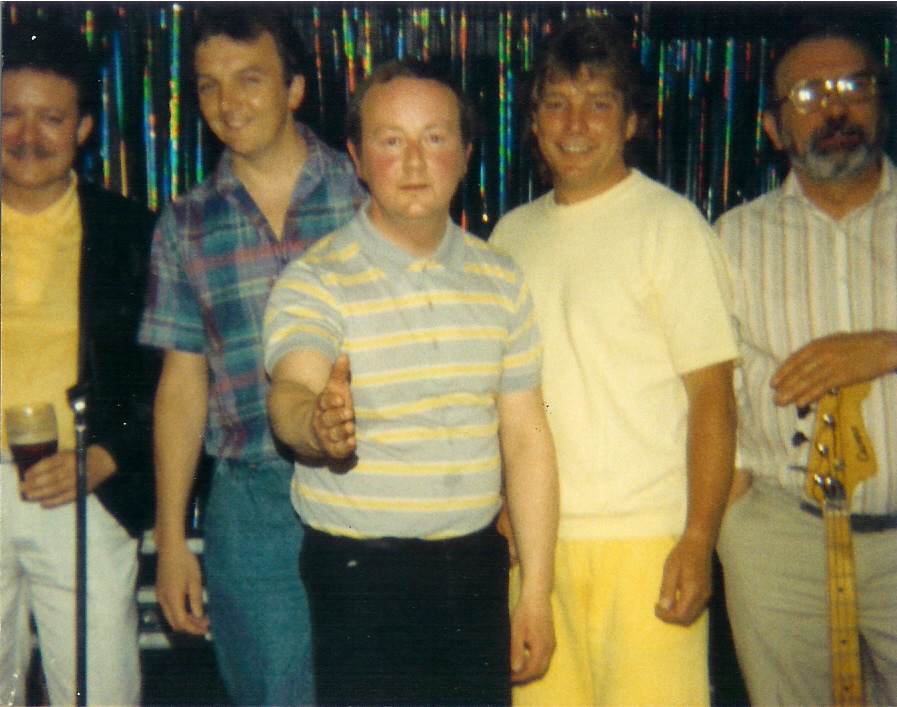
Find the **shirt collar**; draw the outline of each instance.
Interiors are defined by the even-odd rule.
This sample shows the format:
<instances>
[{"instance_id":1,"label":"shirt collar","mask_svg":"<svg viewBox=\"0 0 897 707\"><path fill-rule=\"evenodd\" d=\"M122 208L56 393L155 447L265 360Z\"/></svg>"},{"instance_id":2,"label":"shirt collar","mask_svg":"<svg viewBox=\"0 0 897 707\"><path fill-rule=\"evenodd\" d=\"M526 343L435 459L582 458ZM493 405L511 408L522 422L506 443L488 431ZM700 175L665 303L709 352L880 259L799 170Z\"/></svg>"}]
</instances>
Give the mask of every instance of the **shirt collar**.
<instances>
[{"instance_id":1,"label":"shirt collar","mask_svg":"<svg viewBox=\"0 0 897 707\"><path fill-rule=\"evenodd\" d=\"M465 236L463 230L450 220L447 221L444 235L437 249L432 255L425 257L416 256L394 242L373 225L367 213L370 202L369 199L358 212L355 224L355 234L362 252L376 264L390 272L421 271L430 267L435 267L458 271L462 271L466 255Z\"/></svg>"}]
</instances>

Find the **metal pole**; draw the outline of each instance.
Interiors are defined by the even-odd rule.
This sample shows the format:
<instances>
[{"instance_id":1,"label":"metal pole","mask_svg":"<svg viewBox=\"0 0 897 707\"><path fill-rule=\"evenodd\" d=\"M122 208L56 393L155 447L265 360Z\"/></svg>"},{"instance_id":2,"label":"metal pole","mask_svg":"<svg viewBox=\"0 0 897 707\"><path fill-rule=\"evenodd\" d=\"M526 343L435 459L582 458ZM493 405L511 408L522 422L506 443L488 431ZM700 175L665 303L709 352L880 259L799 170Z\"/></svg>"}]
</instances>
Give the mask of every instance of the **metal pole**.
<instances>
[{"instance_id":1,"label":"metal pole","mask_svg":"<svg viewBox=\"0 0 897 707\"><path fill-rule=\"evenodd\" d=\"M76 645L75 668L77 706L82 707L87 705L86 665L86 549L86 509L87 491L86 446L86 398L82 391L72 389L69 393L69 402L74 412L75 424L76 478L76 551L75 582L76 598L75 617Z\"/></svg>"}]
</instances>

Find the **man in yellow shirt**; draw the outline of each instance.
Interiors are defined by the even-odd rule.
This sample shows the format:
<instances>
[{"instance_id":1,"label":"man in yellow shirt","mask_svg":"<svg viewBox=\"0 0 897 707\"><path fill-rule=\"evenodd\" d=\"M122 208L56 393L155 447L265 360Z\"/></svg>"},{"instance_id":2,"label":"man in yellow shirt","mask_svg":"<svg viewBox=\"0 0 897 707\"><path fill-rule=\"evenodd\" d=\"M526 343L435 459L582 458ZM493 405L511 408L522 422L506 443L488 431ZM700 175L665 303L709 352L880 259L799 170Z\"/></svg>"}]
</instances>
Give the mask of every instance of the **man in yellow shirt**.
<instances>
[{"instance_id":1,"label":"man in yellow shirt","mask_svg":"<svg viewBox=\"0 0 897 707\"><path fill-rule=\"evenodd\" d=\"M75 704L74 655L75 640L74 515L75 481L74 422L65 394L76 382L85 385L87 392L87 678L87 694L91 704L139 704L140 678L135 595L137 535L149 524L153 498L151 456L151 399L157 373L156 356L136 343L153 215L142 206L78 180L72 165L93 128L91 89L97 84L85 43L79 32L46 21L29 26L4 27L2 93L2 374L2 407L50 401L59 422L59 451L23 470L21 482L9 453L5 426L2 450L2 546L0 550L0 614L4 635L0 647L0 703L20 702L31 645L26 628L29 612L34 614L48 691L52 704Z\"/></svg>"}]
</instances>

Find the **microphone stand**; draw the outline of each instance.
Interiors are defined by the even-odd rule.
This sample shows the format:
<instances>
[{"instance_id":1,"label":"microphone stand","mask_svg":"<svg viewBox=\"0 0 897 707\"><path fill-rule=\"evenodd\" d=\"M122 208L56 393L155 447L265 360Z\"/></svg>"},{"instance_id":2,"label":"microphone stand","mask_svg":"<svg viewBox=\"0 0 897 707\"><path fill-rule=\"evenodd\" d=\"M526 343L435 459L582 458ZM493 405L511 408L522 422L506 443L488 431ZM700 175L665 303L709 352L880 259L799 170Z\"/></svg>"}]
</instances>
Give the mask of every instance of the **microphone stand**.
<instances>
[{"instance_id":1,"label":"microphone stand","mask_svg":"<svg viewBox=\"0 0 897 707\"><path fill-rule=\"evenodd\" d=\"M75 666L77 706L82 707L87 706L86 663L86 571L87 567L86 526L87 479L86 448L86 396L82 386L74 386L68 393L70 405L74 413L76 468L76 497L75 501L76 519L76 550L75 583L76 598L75 617L76 649Z\"/></svg>"}]
</instances>

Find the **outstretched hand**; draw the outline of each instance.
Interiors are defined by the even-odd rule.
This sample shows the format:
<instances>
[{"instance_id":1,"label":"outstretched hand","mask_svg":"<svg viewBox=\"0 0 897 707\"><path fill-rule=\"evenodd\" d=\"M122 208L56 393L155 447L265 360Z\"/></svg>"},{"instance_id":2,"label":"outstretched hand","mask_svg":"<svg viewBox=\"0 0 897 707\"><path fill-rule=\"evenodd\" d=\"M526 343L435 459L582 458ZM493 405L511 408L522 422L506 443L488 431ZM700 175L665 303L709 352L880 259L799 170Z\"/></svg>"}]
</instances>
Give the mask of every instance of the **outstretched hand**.
<instances>
[{"instance_id":1,"label":"outstretched hand","mask_svg":"<svg viewBox=\"0 0 897 707\"><path fill-rule=\"evenodd\" d=\"M350 388L350 370L349 359L346 354L340 354L332 366L326 386L317 397L312 424L319 446L324 454L334 459L344 459L353 454L356 448L354 403Z\"/></svg>"}]
</instances>

